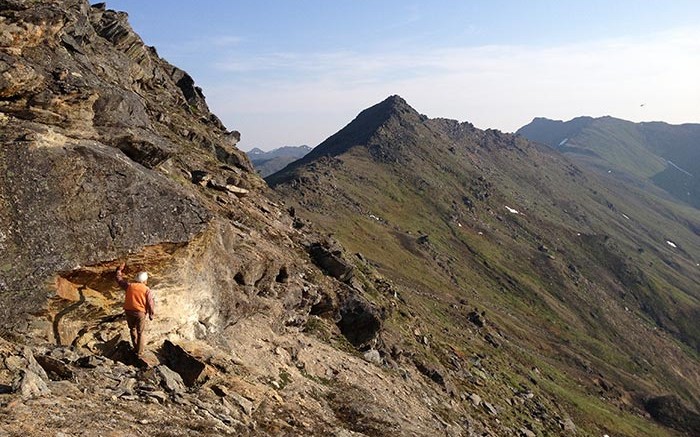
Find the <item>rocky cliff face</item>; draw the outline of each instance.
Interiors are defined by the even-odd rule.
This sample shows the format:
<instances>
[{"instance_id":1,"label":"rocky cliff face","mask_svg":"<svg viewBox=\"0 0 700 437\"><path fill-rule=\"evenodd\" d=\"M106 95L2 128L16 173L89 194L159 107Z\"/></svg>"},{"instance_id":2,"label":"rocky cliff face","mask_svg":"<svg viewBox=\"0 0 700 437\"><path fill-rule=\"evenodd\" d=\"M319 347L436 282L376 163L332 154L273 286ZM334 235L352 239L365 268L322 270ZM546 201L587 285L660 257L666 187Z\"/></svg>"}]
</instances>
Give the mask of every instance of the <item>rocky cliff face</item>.
<instances>
[{"instance_id":1,"label":"rocky cliff face","mask_svg":"<svg viewBox=\"0 0 700 437\"><path fill-rule=\"evenodd\" d=\"M176 184L178 178L185 179L194 168L212 168L216 165L229 165L228 173L242 186L260 186L256 178L250 176L250 164L243 154L233 148L239 134L228 131L208 110L201 93L188 75L159 58L130 28L123 13L105 10L104 5L90 6L85 2L4 2L0 59L3 151L0 161L3 170L0 183L2 249L5 255L0 286L5 297L13 300L20 289L23 296L2 308L5 324L28 311L35 311L45 298L44 288L58 272L66 273L80 267L106 261L158 244L187 242L202 232L213 217L203 200Z\"/></svg>"}]
</instances>

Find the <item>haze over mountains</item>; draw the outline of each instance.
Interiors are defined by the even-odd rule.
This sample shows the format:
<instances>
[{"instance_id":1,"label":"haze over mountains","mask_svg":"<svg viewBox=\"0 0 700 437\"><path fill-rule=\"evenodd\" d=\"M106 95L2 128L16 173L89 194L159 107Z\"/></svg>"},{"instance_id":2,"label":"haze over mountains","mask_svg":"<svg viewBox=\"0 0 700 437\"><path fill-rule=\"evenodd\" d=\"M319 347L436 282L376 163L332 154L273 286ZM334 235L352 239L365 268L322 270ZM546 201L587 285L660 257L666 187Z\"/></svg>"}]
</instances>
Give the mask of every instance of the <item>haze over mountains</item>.
<instances>
[{"instance_id":1,"label":"haze over mountains","mask_svg":"<svg viewBox=\"0 0 700 437\"><path fill-rule=\"evenodd\" d=\"M290 163L305 156L312 148L305 145L299 146L286 146L271 150L266 152L258 148L254 148L246 153L257 171L261 176L265 177L274 173L282 169Z\"/></svg>"},{"instance_id":2,"label":"haze over mountains","mask_svg":"<svg viewBox=\"0 0 700 437\"><path fill-rule=\"evenodd\" d=\"M576 410L576 423L594 434L608 427L619 435L655 435L661 432L642 420L645 408L661 418L648 399L674 393L697 408L700 392L700 362L699 300L700 220L696 210L671 202L662 202L632 182L628 184L573 163L558 151L500 131L482 131L467 123L423 117L396 95L360 113L357 118L302 159L266 179L284 199L291 199L352 251L356 251L396 283L400 299L416 310L392 315L384 328L397 334L417 325L439 348L412 345L411 353L441 365L441 376L467 392L474 387L457 372L446 350L469 351L489 358L489 389L506 388L509 380L526 380L533 367L549 369L548 383L539 385L550 397ZM493 331L474 330L474 316L485 310ZM697 413L685 413L674 426L689 432L688 423L678 424ZM517 408L501 405L508 417L518 416ZM671 372L669 362L684 371Z\"/></svg>"},{"instance_id":3,"label":"haze over mountains","mask_svg":"<svg viewBox=\"0 0 700 437\"><path fill-rule=\"evenodd\" d=\"M584 120L564 129L582 151L576 154L543 144L559 139L558 123L542 123L540 142L447 119L428 119L396 94L360 113L352 122L300 159L263 181L236 145L240 136L212 114L193 77L159 57L130 27L126 15L83 0L5 0L0 7L0 431L12 435L161 435L477 436L600 435L621 436L693 436L700 427L700 217L697 210L651 187L645 179L659 174L653 160L667 159L692 175L697 158L690 129L680 155L662 132L643 129L647 143L628 141L640 128L618 123L606 130ZM156 319L148 323L146 357L138 361L132 354L114 269L125 261L128 275L147 269L157 300ZM611 139L583 142L587 135ZM634 134L621 136L617 124Z\"/></svg>"}]
</instances>

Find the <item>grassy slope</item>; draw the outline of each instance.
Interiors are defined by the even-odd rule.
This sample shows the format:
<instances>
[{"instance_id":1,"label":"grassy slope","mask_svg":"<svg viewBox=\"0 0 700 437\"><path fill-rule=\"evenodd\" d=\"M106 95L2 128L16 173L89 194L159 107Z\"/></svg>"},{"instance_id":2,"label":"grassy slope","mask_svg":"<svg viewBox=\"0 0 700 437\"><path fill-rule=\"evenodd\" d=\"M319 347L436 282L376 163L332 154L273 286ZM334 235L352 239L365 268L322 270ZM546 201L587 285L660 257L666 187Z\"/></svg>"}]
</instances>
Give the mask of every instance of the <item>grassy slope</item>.
<instances>
[{"instance_id":1,"label":"grassy slope","mask_svg":"<svg viewBox=\"0 0 700 437\"><path fill-rule=\"evenodd\" d=\"M672 125L660 122L644 123L634 123L610 117L596 118L579 118L566 122L538 119L517 131L528 138L547 144L568 154L575 160L605 172L609 170L625 181L640 184L654 184L679 200L698 208L700 207L700 164L698 144L700 140L700 124ZM560 143L565 138L569 138L562 147ZM668 162L680 166L682 171Z\"/></svg>"},{"instance_id":2,"label":"grassy slope","mask_svg":"<svg viewBox=\"0 0 700 437\"><path fill-rule=\"evenodd\" d=\"M495 133L470 132L457 147L436 126L424 125L410 135L395 136L396 128L373 140L378 144L391 145L383 154L364 147L352 148L336 160L316 161L314 171L298 173L315 182L292 190L311 216L353 251L361 252L401 287L411 318L399 317L387 326L411 338L410 326L419 325L445 347L423 352L439 362L448 361L447 349L488 356L496 375L490 390L501 395L511 379L527 382L534 364L547 375L538 386L576 415L576 422L592 433L615 430L616 435L662 435L666 432L638 416L635 397L672 391L697 403L700 378L697 351L679 342L678 337L698 349L696 320L700 279L694 261L700 259L698 239L683 223L684 217L698 218L674 205L595 180L559 156L522 141L501 138ZM507 339L503 348L493 350L463 317L470 306L486 311L497 332ZM688 242L675 251L665 243L665 239ZM418 235L429 235L426 244L417 242ZM518 209L522 214L510 214L504 206ZM490 193L486 200L477 200L479 192ZM474 208L465 206L464 197L470 198ZM546 253L537 249L541 244L549 247ZM389 160L376 159L389 153Z\"/></svg>"},{"instance_id":3,"label":"grassy slope","mask_svg":"<svg viewBox=\"0 0 700 437\"><path fill-rule=\"evenodd\" d=\"M645 147L645 137L636 124L611 118L603 118L597 120L588 127L581 131L569 141L567 145L577 146L594 152L615 170L621 170L638 177L645 179L649 178L665 169L666 165L663 159Z\"/></svg>"}]
</instances>

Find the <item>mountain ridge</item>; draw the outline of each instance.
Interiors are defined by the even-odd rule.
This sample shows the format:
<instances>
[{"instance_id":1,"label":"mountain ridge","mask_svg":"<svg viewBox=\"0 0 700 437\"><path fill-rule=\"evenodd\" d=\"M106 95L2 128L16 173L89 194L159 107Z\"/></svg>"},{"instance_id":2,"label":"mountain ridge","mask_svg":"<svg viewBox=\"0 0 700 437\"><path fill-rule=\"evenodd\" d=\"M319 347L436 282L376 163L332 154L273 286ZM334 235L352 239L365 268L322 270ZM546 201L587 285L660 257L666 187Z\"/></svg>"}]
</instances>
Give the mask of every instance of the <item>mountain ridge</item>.
<instances>
[{"instance_id":1,"label":"mountain ridge","mask_svg":"<svg viewBox=\"0 0 700 437\"><path fill-rule=\"evenodd\" d=\"M693 228L698 218L670 203L658 204L635 185L608 185L606 177L578 166L553 149L527 141L524 137L491 130L483 131L453 120L407 117L410 126L378 120L365 122L364 126L378 126L375 132L363 135L364 142L353 147L336 147L347 143L342 136L332 136L323 143L329 150L343 150L332 156L317 156L266 179L281 196L333 234L347 247L360 253L396 284L403 299L413 306L435 307L433 319L428 311L409 323L435 324L431 338L457 349L462 342L498 361L500 354L480 348L479 341L462 339L455 331L465 330L459 315L460 301L487 309L500 334L489 333L491 340L510 351L519 350L526 356L537 350L556 350L562 361L555 367L581 383L595 387L600 381L585 374L591 371L618 388L607 404L594 407L622 409L633 416L645 414L645 398L663 394L669 387L697 408L699 371L697 357L700 336L692 322L700 313L699 296L692 291L699 280L695 265L700 256L700 246ZM641 359L656 363L645 368L650 380L633 376L640 370L626 370L611 363L637 361ZM660 369L665 359L684 364L688 381ZM605 431L597 420L577 410L577 418L592 430ZM670 254L668 241L684 241L684 253ZM682 356L674 352L678 340L695 349ZM580 390L557 381L559 395ZM521 375L528 373L525 357L512 370ZM642 426L628 435L656 435ZM401 323L389 321L390 329L401 330ZM449 368L437 352L433 359ZM685 218L673 222L671 214ZM622 418L616 429L625 429ZM678 299L688 304L677 308ZM658 353L668 357L659 362Z\"/></svg>"},{"instance_id":2,"label":"mountain ridge","mask_svg":"<svg viewBox=\"0 0 700 437\"><path fill-rule=\"evenodd\" d=\"M404 118L419 118L423 117L407 104L405 100L397 95L392 95L386 99L362 111L350 123L315 147L311 152L285 169L285 171L292 171L296 168L321 157L333 157L346 152L353 147L360 145L367 145L370 141L372 136L376 134L381 126L392 121L400 124ZM268 183L275 184L280 172L268 176Z\"/></svg>"},{"instance_id":3,"label":"mountain ridge","mask_svg":"<svg viewBox=\"0 0 700 437\"><path fill-rule=\"evenodd\" d=\"M700 141L700 124L688 123L677 125L661 122L646 122L636 123L611 117L586 118L584 123L578 118L565 122L540 118L521 128L516 132L530 139L544 143L561 151L600 171L612 171L625 174L640 181L656 185L681 202L700 208L700 167L697 163L700 159L697 145Z\"/></svg>"}]
</instances>

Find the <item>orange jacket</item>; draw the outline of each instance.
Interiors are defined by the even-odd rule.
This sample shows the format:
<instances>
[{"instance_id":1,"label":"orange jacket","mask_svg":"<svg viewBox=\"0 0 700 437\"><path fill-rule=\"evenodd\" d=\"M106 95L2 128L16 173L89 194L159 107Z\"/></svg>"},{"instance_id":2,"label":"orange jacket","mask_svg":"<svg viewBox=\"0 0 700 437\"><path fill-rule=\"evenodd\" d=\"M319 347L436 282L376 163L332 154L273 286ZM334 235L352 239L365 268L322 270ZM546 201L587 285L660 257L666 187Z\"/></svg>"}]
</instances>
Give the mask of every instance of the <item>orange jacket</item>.
<instances>
[{"instance_id":1,"label":"orange jacket","mask_svg":"<svg viewBox=\"0 0 700 437\"><path fill-rule=\"evenodd\" d=\"M126 293L123 308L128 311L138 311L153 316L155 313L153 297L150 289L145 284L137 282L132 283L125 281L122 277L121 272L117 272L117 281L121 287L125 289Z\"/></svg>"}]
</instances>

